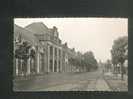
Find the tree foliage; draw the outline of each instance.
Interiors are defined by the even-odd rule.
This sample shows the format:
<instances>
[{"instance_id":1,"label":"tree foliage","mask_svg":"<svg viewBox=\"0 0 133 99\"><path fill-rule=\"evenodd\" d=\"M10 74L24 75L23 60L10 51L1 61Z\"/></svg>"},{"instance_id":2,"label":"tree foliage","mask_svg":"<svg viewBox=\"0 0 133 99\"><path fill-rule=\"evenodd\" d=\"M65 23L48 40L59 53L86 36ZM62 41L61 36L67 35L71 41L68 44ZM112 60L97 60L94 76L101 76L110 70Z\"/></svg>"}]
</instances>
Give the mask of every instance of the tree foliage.
<instances>
[{"instance_id":1,"label":"tree foliage","mask_svg":"<svg viewBox=\"0 0 133 99\"><path fill-rule=\"evenodd\" d=\"M91 51L87 52L82 56L84 56L84 60L87 70L96 69L97 69L98 66L97 61L94 56L93 52Z\"/></svg>"},{"instance_id":2,"label":"tree foliage","mask_svg":"<svg viewBox=\"0 0 133 99\"><path fill-rule=\"evenodd\" d=\"M18 47L15 51L15 57L21 59L28 59L30 57L35 57L35 51L33 50L31 50L30 54L29 51L30 47L31 49L31 45L26 41L24 42L20 45Z\"/></svg>"},{"instance_id":3,"label":"tree foliage","mask_svg":"<svg viewBox=\"0 0 133 99\"><path fill-rule=\"evenodd\" d=\"M128 40L127 36L123 36L125 37L121 37L115 40L113 45L112 48L111 52L112 58L112 63L115 64L122 63L122 65L125 60L127 56L125 55L126 49L125 48L128 44Z\"/></svg>"},{"instance_id":4,"label":"tree foliage","mask_svg":"<svg viewBox=\"0 0 133 99\"><path fill-rule=\"evenodd\" d=\"M87 71L89 71L93 69L93 70L97 69L97 62L94 56L93 52L89 51L91 52L87 52L81 56L81 54L79 58L79 56L75 58L71 58L69 59L69 63L73 65L74 66L82 68L86 68Z\"/></svg>"}]
</instances>

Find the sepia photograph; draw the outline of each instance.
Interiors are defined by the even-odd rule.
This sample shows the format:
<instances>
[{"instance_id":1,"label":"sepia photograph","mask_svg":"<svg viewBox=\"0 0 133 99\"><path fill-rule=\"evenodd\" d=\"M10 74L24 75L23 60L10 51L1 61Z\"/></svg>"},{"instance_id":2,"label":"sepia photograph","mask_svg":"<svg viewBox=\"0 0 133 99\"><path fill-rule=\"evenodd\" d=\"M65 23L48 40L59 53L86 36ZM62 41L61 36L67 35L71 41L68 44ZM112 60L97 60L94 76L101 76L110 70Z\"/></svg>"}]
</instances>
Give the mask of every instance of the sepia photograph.
<instances>
[{"instance_id":1,"label":"sepia photograph","mask_svg":"<svg viewBox=\"0 0 133 99\"><path fill-rule=\"evenodd\" d=\"M12 67L13 73L13 91L17 92L21 92L48 91L93 91L124 92L128 92L128 18L120 18L86 17L68 17L60 18L14 18L13 29L13 69Z\"/></svg>"}]
</instances>

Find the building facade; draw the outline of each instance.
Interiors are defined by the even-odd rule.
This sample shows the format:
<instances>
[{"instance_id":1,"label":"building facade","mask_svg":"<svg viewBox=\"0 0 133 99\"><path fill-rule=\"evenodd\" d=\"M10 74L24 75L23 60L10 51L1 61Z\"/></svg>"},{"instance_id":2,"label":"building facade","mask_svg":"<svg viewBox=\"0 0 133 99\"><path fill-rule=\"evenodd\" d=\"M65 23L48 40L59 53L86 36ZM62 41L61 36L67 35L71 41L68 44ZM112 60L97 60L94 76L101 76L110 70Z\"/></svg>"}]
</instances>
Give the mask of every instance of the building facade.
<instances>
[{"instance_id":1,"label":"building facade","mask_svg":"<svg viewBox=\"0 0 133 99\"><path fill-rule=\"evenodd\" d=\"M72 68L70 64L69 65L69 60L70 58L75 56L76 54L75 50L73 49L68 48L67 43L63 44L59 37L59 34L57 29L54 25L53 28L49 28L42 23L40 22L35 22L37 23L33 23L23 28L19 26L15 25L14 26L14 75L19 76L35 74L40 74L52 72L71 72L72 70Z\"/></svg>"}]
</instances>

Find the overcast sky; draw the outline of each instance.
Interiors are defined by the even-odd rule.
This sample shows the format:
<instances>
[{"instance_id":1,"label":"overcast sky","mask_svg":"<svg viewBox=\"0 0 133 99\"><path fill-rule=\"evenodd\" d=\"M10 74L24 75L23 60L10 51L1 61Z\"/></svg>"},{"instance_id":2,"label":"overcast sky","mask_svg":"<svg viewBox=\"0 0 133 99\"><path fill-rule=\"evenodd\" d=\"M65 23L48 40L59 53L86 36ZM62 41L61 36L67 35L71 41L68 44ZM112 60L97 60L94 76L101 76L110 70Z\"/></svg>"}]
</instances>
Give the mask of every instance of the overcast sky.
<instances>
[{"instance_id":1,"label":"overcast sky","mask_svg":"<svg viewBox=\"0 0 133 99\"><path fill-rule=\"evenodd\" d=\"M33 22L42 22L49 28L53 28L51 27L55 26L58 28L59 36L63 43L66 42L68 43L68 47L73 48L75 48L76 51L79 51L83 53L87 51L93 51L96 58L97 59L103 61L101 62L105 62L107 59L111 59L111 55L110 52L113 42L113 40L117 39L118 37L128 35L128 19L124 18L16 18L14 22L16 24L22 27L24 27L27 25L32 23Z\"/></svg>"}]
</instances>

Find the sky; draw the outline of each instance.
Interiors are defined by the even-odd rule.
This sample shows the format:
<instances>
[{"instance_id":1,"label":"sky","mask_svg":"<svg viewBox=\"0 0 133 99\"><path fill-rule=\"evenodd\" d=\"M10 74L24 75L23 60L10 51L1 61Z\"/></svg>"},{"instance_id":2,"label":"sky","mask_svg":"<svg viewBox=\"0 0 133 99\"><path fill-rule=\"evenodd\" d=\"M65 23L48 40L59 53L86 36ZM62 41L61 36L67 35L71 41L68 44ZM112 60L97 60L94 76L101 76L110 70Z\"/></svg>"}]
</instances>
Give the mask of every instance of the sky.
<instances>
[{"instance_id":1,"label":"sky","mask_svg":"<svg viewBox=\"0 0 133 99\"><path fill-rule=\"evenodd\" d=\"M75 48L76 51L81 51L79 52L84 53L87 51L91 51L94 53L95 57L99 62L100 59L103 63L104 62L108 59L111 59L111 56L110 51L112 47L113 43L114 40L121 36L128 36L128 19L126 18L99 18L90 17L86 18L16 18L14 19L14 23L22 27L24 27L33 22L42 22L49 28L53 28L51 27L55 26L58 28L59 36L63 43L67 42L69 48Z\"/></svg>"}]
</instances>

